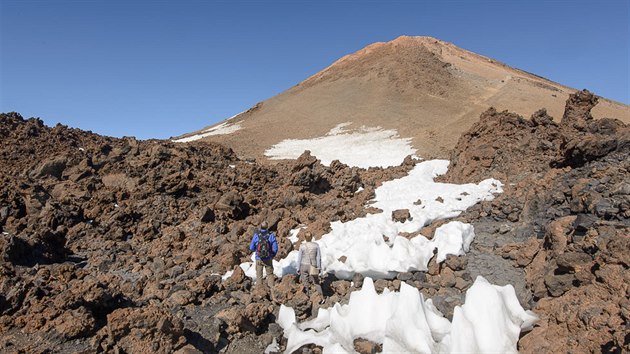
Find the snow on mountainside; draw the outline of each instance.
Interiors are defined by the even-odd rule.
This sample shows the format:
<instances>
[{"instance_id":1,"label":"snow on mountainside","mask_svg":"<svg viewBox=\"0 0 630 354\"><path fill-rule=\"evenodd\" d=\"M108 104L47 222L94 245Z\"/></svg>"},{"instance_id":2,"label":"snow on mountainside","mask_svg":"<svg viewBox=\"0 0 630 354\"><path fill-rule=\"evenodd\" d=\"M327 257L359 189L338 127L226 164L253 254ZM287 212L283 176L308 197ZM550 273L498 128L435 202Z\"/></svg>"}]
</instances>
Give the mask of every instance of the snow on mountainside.
<instances>
[{"instance_id":1,"label":"snow on mountainside","mask_svg":"<svg viewBox=\"0 0 630 354\"><path fill-rule=\"evenodd\" d=\"M362 127L355 131L347 131L344 127L353 124L350 122L340 124L328 132L325 136L312 139L291 139L285 140L265 151L265 155L271 159L296 159L307 149L321 160L323 164L328 165L335 159L345 164L362 168L377 167L388 167L400 165L408 155L412 155L417 151L410 146L410 139L401 139L395 130L384 130L379 127L375 128Z\"/></svg>"},{"instance_id":2,"label":"snow on mountainside","mask_svg":"<svg viewBox=\"0 0 630 354\"><path fill-rule=\"evenodd\" d=\"M323 70L284 92L260 103L231 119L230 124L240 124L241 129L227 134L207 136L204 139L228 144L240 157L271 158L291 157L282 152L291 144L321 139L341 123L352 122L345 129L357 132L363 127L374 128L378 127L410 142L409 149L415 150L417 155L426 158L446 158L460 135L477 121L480 114L492 106L500 111L506 109L527 117L543 106L556 121L561 118L566 98L575 90L532 74L513 68L489 58L459 48L452 44L429 37L403 37L384 43L376 43L342 58ZM630 124L630 106L600 98L600 104L592 111L595 118L612 117ZM203 134L203 130L179 138Z\"/></svg>"},{"instance_id":3,"label":"snow on mountainside","mask_svg":"<svg viewBox=\"0 0 630 354\"><path fill-rule=\"evenodd\" d=\"M184 138L172 140L175 142L184 143L198 140L208 136L228 134L238 131L241 127L240 124L232 124L225 122L211 128L205 129L199 134L191 135Z\"/></svg>"}]
</instances>

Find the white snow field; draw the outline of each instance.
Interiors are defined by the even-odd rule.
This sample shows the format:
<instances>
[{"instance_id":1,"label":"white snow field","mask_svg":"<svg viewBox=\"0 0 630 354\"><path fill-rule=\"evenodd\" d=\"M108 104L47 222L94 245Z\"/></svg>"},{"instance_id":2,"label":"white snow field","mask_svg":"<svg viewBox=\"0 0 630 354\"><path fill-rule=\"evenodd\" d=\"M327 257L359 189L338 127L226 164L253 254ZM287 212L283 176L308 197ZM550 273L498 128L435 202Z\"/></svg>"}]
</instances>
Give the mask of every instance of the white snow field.
<instances>
[{"instance_id":1,"label":"white snow field","mask_svg":"<svg viewBox=\"0 0 630 354\"><path fill-rule=\"evenodd\" d=\"M351 293L348 305L335 304L332 308L320 309L317 318L303 323L297 323L293 309L281 305L278 321L288 341L285 353L290 353L305 344L313 343L323 347L323 353L354 353L353 339L362 338L383 344L383 353L516 353L520 331L530 328L538 318L530 311L525 311L520 305L512 286L494 286L480 276L467 292L465 305L455 308L451 323L415 288L401 282L400 291L392 292L386 289L381 295L375 292L372 278L390 278L401 272L412 270L426 270L433 251L437 248L437 261L442 263L448 254L464 255L474 238L473 225L453 221L437 227L432 241L421 235L408 239L398 234L402 232L415 232L436 220L454 217L481 200L492 200L495 193L502 193L502 183L490 178L477 184L458 185L433 182L436 176L446 173L449 162L444 160L419 162L406 177L386 182L377 189L371 205L384 211L347 222L332 222L330 232L317 241L321 248L323 269L339 278L350 279L357 272L366 276L362 290ZM296 272L297 251L293 251L285 258L274 262L274 274L279 277ZM411 219L403 223L392 221L392 210L409 209ZM252 261L240 265L248 277L255 278L255 268ZM297 241L297 229L291 232L291 242Z\"/></svg>"},{"instance_id":2,"label":"white snow field","mask_svg":"<svg viewBox=\"0 0 630 354\"><path fill-rule=\"evenodd\" d=\"M195 141L203 138L208 136L219 135L230 134L241 129L241 125L238 123L232 124L228 122L224 122L214 127L202 131L202 133L186 137L180 139L176 139L172 140L173 142L184 143Z\"/></svg>"},{"instance_id":3,"label":"white snow field","mask_svg":"<svg viewBox=\"0 0 630 354\"><path fill-rule=\"evenodd\" d=\"M271 159L296 159L306 150L310 150L313 155L320 159L322 164L327 165L336 159L345 164L364 168L375 167L388 167L400 165L406 156L415 154L416 150L411 145L411 138L401 138L396 130L384 130L379 127L362 127L356 131L348 131L344 128L352 123L348 122L338 125L329 131L326 136L310 139L290 139L284 140L265 151L264 155Z\"/></svg>"},{"instance_id":4,"label":"white snow field","mask_svg":"<svg viewBox=\"0 0 630 354\"><path fill-rule=\"evenodd\" d=\"M355 338L363 338L382 344L384 353L515 353L520 332L531 327L538 317L522 308L511 285L501 287L490 284L480 276L467 291L465 305L455 308L452 323L447 319L415 288L402 282L400 291L392 292L386 289L379 295L374 289L373 278L394 278L398 272L427 269L428 263L437 249L436 261L443 262L448 254L464 255L475 237L473 225L452 221L437 228L431 241L417 231L436 220L454 217L480 201L493 199L495 194L502 192L502 182L490 178L477 184L458 185L434 182L434 177L446 173L449 163L445 160L421 161L403 178L386 182L375 190L375 198L368 204L383 211L346 222L331 222L331 231L316 241L320 245L323 271L342 279L351 279L356 272L366 276L362 289L351 293L348 305L335 304L332 308L320 309L316 319L297 324L294 310L281 304L278 322L283 328L287 343L286 353L290 353L305 344L313 343L323 347L323 353L355 353L353 343ZM336 159L346 164L365 168L376 166L388 167L400 164L406 156L414 153L409 140L400 138L396 131L377 128L364 128L350 133L344 128L351 123L343 123L332 129L326 136L308 140L285 140L265 152L270 159L298 158L304 150L309 150L326 165ZM273 261L275 275L279 277L296 272L297 251L291 251L286 258ZM411 218L404 222L392 221L392 211L408 208ZM240 265L247 276L255 279L254 253L251 260ZM290 240L294 243L298 241L299 228L291 231ZM415 233L415 237L405 238L400 233ZM231 275L231 271L223 275L224 280Z\"/></svg>"},{"instance_id":5,"label":"white snow field","mask_svg":"<svg viewBox=\"0 0 630 354\"><path fill-rule=\"evenodd\" d=\"M375 278L392 278L399 272L414 270L426 270L435 248L439 262L443 261L447 254L462 255L467 251L474 237L473 226L459 222L451 222L441 226L436 230L433 239L429 240L422 234L409 239L398 234L402 232L415 232L435 220L455 217L469 207L482 200L492 200L494 193L502 192L502 183L493 179L488 179L476 184L457 185L434 182L433 178L446 172L449 162L445 160L432 160L418 163L406 177L386 182L376 190L372 206L383 210L383 213L372 214L346 222L331 222L331 232L318 239L322 255L322 267L325 272L334 273L338 279L351 279L356 272ZM285 259L274 261L274 274L279 277L297 272L297 251L291 251ZM408 209L412 219L402 223L393 221L391 214L396 209ZM255 278L252 253L252 261L240 264L247 276ZM344 256L346 261L339 261Z\"/></svg>"},{"instance_id":6,"label":"white snow field","mask_svg":"<svg viewBox=\"0 0 630 354\"><path fill-rule=\"evenodd\" d=\"M431 299L426 300L417 289L403 282L398 292L391 292L386 288L382 294L377 294L371 278L365 278L362 289L351 293L348 305L335 304L332 308L324 309L320 308L316 319L297 324L294 309L281 305L277 322L283 328L287 343L285 353L291 353L303 345L312 343L323 347L323 353L355 353L353 339L363 338L383 345L382 353L517 353L516 346L521 330L530 328L538 319L531 311L525 311L519 304L513 287L509 285L502 287L490 284L482 277L478 277L472 287L468 289L464 305L455 308L452 324L433 306Z\"/></svg>"}]
</instances>

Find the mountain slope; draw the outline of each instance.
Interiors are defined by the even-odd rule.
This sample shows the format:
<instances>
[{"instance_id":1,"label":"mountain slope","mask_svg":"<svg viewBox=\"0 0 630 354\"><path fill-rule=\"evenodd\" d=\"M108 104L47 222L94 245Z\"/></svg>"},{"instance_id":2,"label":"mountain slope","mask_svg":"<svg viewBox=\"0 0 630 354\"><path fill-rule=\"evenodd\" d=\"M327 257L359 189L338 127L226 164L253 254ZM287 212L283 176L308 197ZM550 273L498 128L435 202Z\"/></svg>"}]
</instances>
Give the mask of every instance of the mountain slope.
<instances>
[{"instance_id":1,"label":"mountain slope","mask_svg":"<svg viewBox=\"0 0 630 354\"><path fill-rule=\"evenodd\" d=\"M286 91L261 103L221 124L222 130L205 129L185 136L195 139L204 133L204 139L225 143L235 150L239 156L261 158L268 149L286 139L311 139L324 136L341 123L347 131L364 126L396 130L401 138L408 138L420 157L447 157L460 135L479 119L479 115L491 106L500 111L506 109L528 116L544 106L557 121L561 118L566 98L576 90L514 68L431 37L404 37L385 43L375 43L353 54L343 57L325 69ZM593 113L595 118L612 117L630 123L630 107L602 98Z\"/></svg>"}]
</instances>

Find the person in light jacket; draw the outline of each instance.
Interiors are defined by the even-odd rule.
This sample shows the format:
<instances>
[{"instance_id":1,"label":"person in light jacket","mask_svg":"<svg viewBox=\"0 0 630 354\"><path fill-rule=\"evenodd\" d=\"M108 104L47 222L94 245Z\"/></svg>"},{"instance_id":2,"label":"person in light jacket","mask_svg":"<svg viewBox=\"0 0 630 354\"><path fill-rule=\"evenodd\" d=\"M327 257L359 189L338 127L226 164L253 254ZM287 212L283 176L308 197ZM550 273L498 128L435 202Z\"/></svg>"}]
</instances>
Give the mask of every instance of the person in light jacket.
<instances>
[{"instance_id":1,"label":"person in light jacket","mask_svg":"<svg viewBox=\"0 0 630 354\"><path fill-rule=\"evenodd\" d=\"M303 285L306 290L308 295L310 296L310 289L311 285L315 287L316 291L320 295L322 299L320 303L324 302L323 292L319 282L320 282L319 275L321 272L321 255L319 245L312 241L312 234L307 231L304 237L306 242L304 242L300 245L297 262L298 264L298 269L297 273L299 276L299 280Z\"/></svg>"}]
</instances>

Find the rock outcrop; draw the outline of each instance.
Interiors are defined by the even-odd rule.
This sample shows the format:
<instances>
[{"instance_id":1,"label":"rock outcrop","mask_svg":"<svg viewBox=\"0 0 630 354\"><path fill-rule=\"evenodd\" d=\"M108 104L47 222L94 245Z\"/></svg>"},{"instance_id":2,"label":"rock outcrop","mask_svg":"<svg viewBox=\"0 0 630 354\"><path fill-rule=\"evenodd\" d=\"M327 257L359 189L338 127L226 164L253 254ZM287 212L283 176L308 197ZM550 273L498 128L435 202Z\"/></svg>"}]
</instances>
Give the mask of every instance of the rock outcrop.
<instances>
[{"instance_id":1,"label":"rock outcrop","mask_svg":"<svg viewBox=\"0 0 630 354\"><path fill-rule=\"evenodd\" d=\"M628 338L630 264L627 255L630 248L630 205L628 180L630 175L630 127L615 119L593 120L590 113L598 99L586 90L570 96L563 119L557 125L542 111L535 113L529 120L508 112L498 112L492 109L483 114L480 122L463 135L452 155L453 164L445 179L458 182L471 181L493 176L505 182L505 192L494 200L471 208L463 218L474 223L477 230L486 228L490 225L501 225L487 235L495 253L513 262L513 266L524 272L532 310L542 317L540 323L520 341L521 352L622 352L630 350Z\"/></svg>"}]
</instances>

